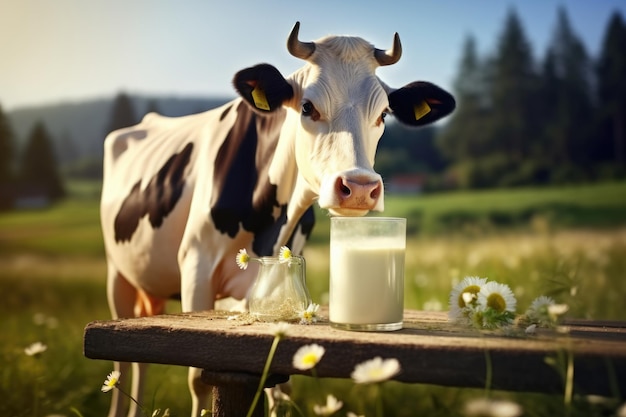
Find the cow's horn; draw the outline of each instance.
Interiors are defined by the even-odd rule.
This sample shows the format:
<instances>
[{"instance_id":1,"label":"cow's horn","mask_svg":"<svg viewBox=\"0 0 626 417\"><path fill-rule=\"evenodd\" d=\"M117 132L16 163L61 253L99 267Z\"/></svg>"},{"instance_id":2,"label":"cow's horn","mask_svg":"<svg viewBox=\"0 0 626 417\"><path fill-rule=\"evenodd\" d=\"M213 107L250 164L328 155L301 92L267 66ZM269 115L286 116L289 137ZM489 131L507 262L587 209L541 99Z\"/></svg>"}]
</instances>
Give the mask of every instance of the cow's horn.
<instances>
[{"instance_id":1,"label":"cow's horn","mask_svg":"<svg viewBox=\"0 0 626 417\"><path fill-rule=\"evenodd\" d=\"M288 51L294 56L301 59L305 60L312 55L315 50L315 42L302 42L298 40L298 36L300 24L300 22L296 22L288 38L287 45Z\"/></svg>"},{"instance_id":2,"label":"cow's horn","mask_svg":"<svg viewBox=\"0 0 626 417\"><path fill-rule=\"evenodd\" d=\"M402 54L402 48L400 40L398 33L395 33L393 45L391 49L386 51L379 49L375 49L374 55L380 66L385 66L394 64L399 61Z\"/></svg>"}]
</instances>

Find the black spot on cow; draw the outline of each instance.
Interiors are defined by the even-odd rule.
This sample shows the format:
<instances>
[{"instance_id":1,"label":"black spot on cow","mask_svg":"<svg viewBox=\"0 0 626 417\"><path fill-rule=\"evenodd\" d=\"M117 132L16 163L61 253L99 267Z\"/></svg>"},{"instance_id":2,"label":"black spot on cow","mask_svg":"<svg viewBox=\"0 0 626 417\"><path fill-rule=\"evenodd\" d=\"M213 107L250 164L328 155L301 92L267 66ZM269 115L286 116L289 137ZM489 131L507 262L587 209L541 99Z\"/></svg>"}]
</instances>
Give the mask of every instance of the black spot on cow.
<instances>
[{"instance_id":1,"label":"black spot on cow","mask_svg":"<svg viewBox=\"0 0 626 417\"><path fill-rule=\"evenodd\" d=\"M219 120L221 121L225 118L232 108L232 105L229 105L221 114Z\"/></svg>"},{"instance_id":2,"label":"black spot on cow","mask_svg":"<svg viewBox=\"0 0 626 417\"><path fill-rule=\"evenodd\" d=\"M116 242L130 241L139 224L140 219L147 215L153 229L161 226L165 217L173 210L181 196L185 185L184 171L190 160L193 148L193 143L188 143L180 152L171 156L149 182L145 189L141 191L141 180L135 184L122 204L114 222L115 238Z\"/></svg>"},{"instance_id":3,"label":"black spot on cow","mask_svg":"<svg viewBox=\"0 0 626 417\"><path fill-rule=\"evenodd\" d=\"M270 183L267 175L268 161L264 161L263 166L257 166L259 155L264 150L274 151L280 130L272 128L272 123L282 123L285 115L260 116L242 102L237 109L237 119L221 147L215 160L214 187L211 209L211 218L217 230L233 238L242 228L254 234L252 247L255 253L261 256L271 255L281 229L287 219L287 205L277 203L277 185ZM307 223L312 220L312 211L301 220ZM308 224L302 228L311 230L313 226Z\"/></svg>"}]
</instances>

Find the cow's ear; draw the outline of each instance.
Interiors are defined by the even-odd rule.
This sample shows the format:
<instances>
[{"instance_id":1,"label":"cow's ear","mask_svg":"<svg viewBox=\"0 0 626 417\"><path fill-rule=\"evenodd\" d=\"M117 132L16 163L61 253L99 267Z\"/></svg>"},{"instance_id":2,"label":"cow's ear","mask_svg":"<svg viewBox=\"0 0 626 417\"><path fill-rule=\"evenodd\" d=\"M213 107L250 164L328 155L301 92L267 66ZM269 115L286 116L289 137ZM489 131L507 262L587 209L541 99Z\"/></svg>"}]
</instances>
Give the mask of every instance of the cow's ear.
<instances>
[{"instance_id":1,"label":"cow's ear","mask_svg":"<svg viewBox=\"0 0 626 417\"><path fill-rule=\"evenodd\" d=\"M253 67L247 68L240 71L234 76L233 83L236 89L243 99L247 102L255 109L263 113L271 112L281 107L285 101L290 100L293 96L293 89L291 86L274 66L267 64L260 64Z\"/></svg>"},{"instance_id":2,"label":"cow's ear","mask_svg":"<svg viewBox=\"0 0 626 417\"><path fill-rule=\"evenodd\" d=\"M452 95L439 87L431 83L421 81L417 81L409 84L401 88L390 93L389 98L390 107L395 117L403 123L414 126L426 125L450 114L455 109L455 101Z\"/></svg>"}]
</instances>

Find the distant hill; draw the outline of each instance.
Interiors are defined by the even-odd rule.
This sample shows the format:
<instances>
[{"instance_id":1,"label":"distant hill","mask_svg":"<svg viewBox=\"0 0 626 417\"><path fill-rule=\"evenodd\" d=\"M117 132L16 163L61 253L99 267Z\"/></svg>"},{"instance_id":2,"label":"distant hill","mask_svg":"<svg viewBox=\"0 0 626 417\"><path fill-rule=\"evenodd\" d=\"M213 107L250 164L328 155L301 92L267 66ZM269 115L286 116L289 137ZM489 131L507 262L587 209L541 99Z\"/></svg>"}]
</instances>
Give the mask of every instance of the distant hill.
<instances>
[{"instance_id":1,"label":"distant hill","mask_svg":"<svg viewBox=\"0 0 626 417\"><path fill-rule=\"evenodd\" d=\"M17 109L7 113L21 149L36 122L42 120L54 140L59 159L62 163L73 162L79 159L97 159L102 157L102 144L105 136L114 98L106 99L96 99L84 101L70 102ZM147 110L149 103L155 103L159 113L168 116L179 116L201 112L220 106L233 98L198 98L131 96L138 121L143 117Z\"/></svg>"}]
</instances>

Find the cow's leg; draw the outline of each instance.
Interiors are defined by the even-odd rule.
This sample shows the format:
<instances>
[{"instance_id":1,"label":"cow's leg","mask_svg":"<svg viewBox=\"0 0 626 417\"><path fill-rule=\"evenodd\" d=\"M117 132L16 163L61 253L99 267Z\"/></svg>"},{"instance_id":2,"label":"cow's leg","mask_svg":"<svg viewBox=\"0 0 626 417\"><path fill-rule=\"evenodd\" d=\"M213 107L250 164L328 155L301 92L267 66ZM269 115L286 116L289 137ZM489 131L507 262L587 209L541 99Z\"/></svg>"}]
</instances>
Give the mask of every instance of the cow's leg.
<instances>
[{"instance_id":1,"label":"cow's leg","mask_svg":"<svg viewBox=\"0 0 626 417\"><path fill-rule=\"evenodd\" d=\"M108 268L107 285L107 297L111 314L114 319L126 317L132 317L134 313L134 307L137 294L136 290L117 270L109 260ZM120 393L117 389L111 391L112 397L108 417L119 417L123 416L127 405L127 398ZM120 388L129 393L129 379L131 368L131 364L126 362L114 362L114 369L121 372L120 383Z\"/></svg>"},{"instance_id":2,"label":"cow's leg","mask_svg":"<svg viewBox=\"0 0 626 417\"><path fill-rule=\"evenodd\" d=\"M144 292L133 287L124 276L111 267L107 282L107 290L109 305L113 318L138 317L160 314L164 311L165 301L151 297ZM131 401L128 412L128 417L136 417L144 415L138 404L143 404L143 386L147 369L147 364L141 363L115 363L113 368L121 372L120 388L131 395L137 401ZM127 398L121 398L119 390L115 389L112 393L113 394L109 417L114 417L122 416ZM128 386L128 377L132 373L132 384L129 391Z\"/></svg>"},{"instance_id":3,"label":"cow's leg","mask_svg":"<svg viewBox=\"0 0 626 417\"><path fill-rule=\"evenodd\" d=\"M181 304L183 312L188 312L209 310L214 308L215 296L210 280L211 273L209 263L198 249L193 248L184 252L184 255L179 258L179 263L181 271ZM202 408L209 409L212 387L202 382L201 377L202 370L198 368L190 368L188 375L188 382L192 400L192 406L191 417L199 417L201 412Z\"/></svg>"}]
</instances>

